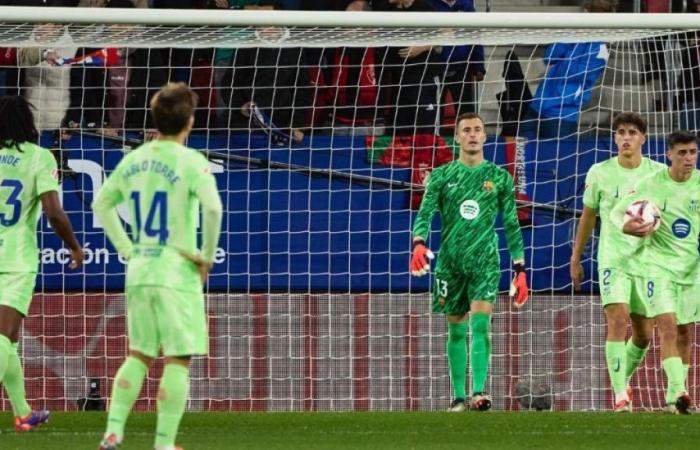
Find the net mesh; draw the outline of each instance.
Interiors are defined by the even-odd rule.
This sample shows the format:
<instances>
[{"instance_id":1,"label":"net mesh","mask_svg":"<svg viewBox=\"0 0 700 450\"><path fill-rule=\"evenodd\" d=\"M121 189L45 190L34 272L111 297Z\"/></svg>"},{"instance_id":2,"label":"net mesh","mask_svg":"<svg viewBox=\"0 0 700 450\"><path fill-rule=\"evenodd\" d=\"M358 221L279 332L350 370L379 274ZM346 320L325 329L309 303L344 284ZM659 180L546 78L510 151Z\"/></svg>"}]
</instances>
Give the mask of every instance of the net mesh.
<instances>
[{"instance_id":1,"label":"net mesh","mask_svg":"<svg viewBox=\"0 0 700 450\"><path fill-rule=\"evenodd\" d=\"M76 274L65 267L68 257L43 219L40 224L41 268L31 313L26 321L21 345L31 403L59 409L75 409L92 379L100 380L102 397L110 391L112 378L126 351L123 287L124 268L88 207L105 178L126 151L149 137L153 129L146 112L149 98L167 80L186 81L201 98L190 145L208 153L226 209L217 263L207 288L211 355L194 360L189 408L195 410L442 410L452 400L445 354L445 318L430 313L429 280L409 278L410 226L429 170L454 158L453 127L457 113L476 110L485 118L490 137L485 157L508 169L516 179L531 286L536 293L523 311L511 310L507 296L498 299L493 327L493 353L488 388L497 409L524 409L522 385L534 385L555 410L605 410L612 406L603 353L605 328L597 290L594 238L585 251L583 295L573 293L567 266L586 170L616 153L609 130L613 114L623 110L643 113L650 125L645 154L663 161L665 134L678 127L697 130L698 46L693 30L456 29L300 27L211 27L116 25L49 25L0 23L0 91L23 94L33 103L44 146L52 148L63 163L62 201L87 252L86 269ZM644 365L633 380L635 407L650 409L662 407L665 385L656 339ZM137 407L153 410L160 365L151 370ZM532 115L527 102L533 96L547 101L560 113L551 117ZM502 247L502 292L507 291L509 257ZM398 54L401 47L432 45L409 59ZM547 50L553 42L569 42L568 52L554 55ZM692 366L688 384L695 387L699 374ZM543 83L563 88L538 93ZM438 251L439 233L428 241ZM564 72L551 72L556 64L564 64ZM585 62L572 58L580 51Z\"/></svg>"}]
</instances>

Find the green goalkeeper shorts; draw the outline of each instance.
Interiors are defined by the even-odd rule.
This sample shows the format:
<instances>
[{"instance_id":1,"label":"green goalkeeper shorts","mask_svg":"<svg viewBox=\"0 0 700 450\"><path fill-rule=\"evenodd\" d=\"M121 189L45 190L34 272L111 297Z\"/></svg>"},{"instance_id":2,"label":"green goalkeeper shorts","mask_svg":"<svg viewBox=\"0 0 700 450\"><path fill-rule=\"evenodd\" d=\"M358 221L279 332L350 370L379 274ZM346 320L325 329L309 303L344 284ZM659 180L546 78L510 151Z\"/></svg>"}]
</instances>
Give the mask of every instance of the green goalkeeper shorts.
<instances>
[{"instance_id":1,"label":"green goalkeeper shorts","mask_svg":"<svg viewBox=\"0 0 700 450\"><path fill-rule=\"evenodd\" d=\"M470 304L474 301L486 301L492 303L496 301L501 274L499 266L482 269L478 272L466 274L450 270L438 264L434 274L432 311L448 315L463 315L470 310Z\"/></svg>"},{"instance_id":2,"label":"green goalkeeper shorts","mask_svg":"<svg viewBox=\"0 0 700 450\"><path fill-rule=\"evenodd\" d=\"M156 359L159 355L177 357L208 354L208 338L206 314L203 293L185 292L161 286L127 286L127 320L129 349Z\"/></svg>"},{"instance_id":3,"label":"green goalkeeper shorts","mask_svg":"<svg viewBox=\"0 0 700 450\"><path fill-rule=\"evenodd\" d=\"M29 310L36 281L36 272L24 273L10 273L0 273L0 305L11 307L26 317Z\"/></svg>"},{"instance_id":4,"label":"green goalkeeper shorts","mask_svg":"<svg viewBox=\"0 0 700 450\"><path fill-rule=\"evenodd\" d=\"M700 322L700 284L695 284L693 285L679 285L679 293L676 306L677 322L680 325L685 325Z\"/></svg>"}]
</instances>

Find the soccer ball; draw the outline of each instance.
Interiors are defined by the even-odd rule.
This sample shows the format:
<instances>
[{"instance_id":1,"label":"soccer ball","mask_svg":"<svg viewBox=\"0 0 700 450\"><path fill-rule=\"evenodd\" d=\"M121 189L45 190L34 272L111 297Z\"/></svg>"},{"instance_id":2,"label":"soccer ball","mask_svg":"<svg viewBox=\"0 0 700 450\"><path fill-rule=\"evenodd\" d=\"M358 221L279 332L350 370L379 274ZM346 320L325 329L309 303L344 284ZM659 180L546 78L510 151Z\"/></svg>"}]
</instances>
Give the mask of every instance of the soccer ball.
<instances>
[{"instance_id":1,"label":"soccer ball","mask_svg":"<svg viewBox=\"0 0 700 450\"><path fill-rule=\"evenodd\" d=\"M653 230L657 230L661 223L661 213L658 207L652 202L645 200L634 201L627 209L624 218L625 223L634 217L641 215L645 224L649 224L653 223Z\"/></svg>"},{"instance_id":2,"label":"soccer ball","mask_svg":"<svg viewBox=\"0 0 700 450\"><path fill-rule=\"evenodd\" d=\"M541 379L526 378L519 380L515 387L515 395L521 407L525 410L529 410L534 409L538 411L551 410L554 396L550 387L542 377L535 377Z\"/></svg>"}]
</instances>

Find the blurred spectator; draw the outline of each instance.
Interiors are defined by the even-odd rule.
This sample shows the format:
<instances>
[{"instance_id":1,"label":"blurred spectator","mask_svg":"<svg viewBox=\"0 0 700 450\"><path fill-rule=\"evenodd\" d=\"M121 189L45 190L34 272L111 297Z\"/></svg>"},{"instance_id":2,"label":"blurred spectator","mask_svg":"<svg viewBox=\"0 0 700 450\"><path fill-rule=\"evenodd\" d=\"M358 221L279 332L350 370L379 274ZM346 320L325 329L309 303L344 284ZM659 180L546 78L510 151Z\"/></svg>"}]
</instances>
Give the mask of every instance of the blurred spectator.
<instances>
[{"instance_id":1,"label":"blurred spectator","mask_svg":"<svg viewBox=\"0 0 700 450\"><path fill-rule=\"evenodd\" d=\"M216 127L227 127L226 119L228 118L227 106L224 98L230 98L230 87L224 86L224 77L227 71L233 64L235 49L231 48L216 48L214 55L214 74L213 76L214 84L218 89L218 94L216 100L216 108L215 115ZM207 4L207 8L212 9L230 9L234 10L243 9L253 9L257 8L259 0L208 0Z\"/></svg>"},{"instance_id":2,"label":"blurred spectator","mask_svg":"<svg viewBox=\"0 0 700 450\"><path fill-rule=\"evenodd\" d=\"M541 81L524 117L520 129L520 134L532 138L548 139L565 137L575 134L578 129L578 122L581 109L590 100L592 90L604 71L609 55L607 47L604 42L592 42L588 43L557 43L550 46L545 51L544 61L547 67L545 76ZM614 4L607 0L586 0L583 6L584 12L614 12Z\"/></svg>"},{"instance_id":3,"label":"blurred spectator","mask_svg":"<svg viewBox=\"0 0 700 450\"><path fill-rule=\"evenodd\" d=\"M373 124L376 117L377 88L375 67L376 55L375 49L370 47L327 47L323 49L305 48L306 59L311 66L311 82L316 86L316 94L314 100L314 124L330 119L334 126L368 126ZM316 10L329 10L355 12L371 11L369 2L364 0L304 0L301 5L303 9Z\"/></svg>"},{"instance_id":4,"label":"blurred spectator","mask_svg":"<svg viewBox=\"0 0 700 450\"><path fill-rule=\"evenodd\" d=\"M0 48L0 96L7 95L17 96L19 92L19 71L17 67L17 49L8 47L4 48Z\"/></svg>"},{"instance_id":5,"label":"blurred spectator","mask_svg":"<svg viewBox=\"0 0 700 450\"><path fill-rule=\"evenodd\" d=\"M387 106L389 113L387 125L393 126L393 132L398 135L415 134L435 134L438 121L439 107L438 89L444 70L444 63L441 56L442 46L414 46L401 48L394 47L383 50L378 56L382 72L378 78L380 90L379 101ZM388 11L436 12L429 0L374 0L372 9Z\"/></svg>"},{"instance_id":6,"label":"blurred spectator","mask_svg":"<svg viewBox=\"0 0 700 450\"><path fill-rule=\"evenodd\" d=\"M263 47L259 48L238 48L235 53L233 67L229 69L224 77L223 84L232 87L230 98L225 98L226 103L230 106L230 128L241 129L261 128L271 136L273 145L286 146L293 142L300 142L304 136L303 130L308 124L311 106L311 89L304 54L301 48ZM283 39L288 30L280 27L259 27L255 32L260 40L270 42ZM283 4L275 1L261 0L258 7L262 9L281 9Z\"/></svg>"},{"instance_id":7,"label":"blurred spectator","mask_svg":"<svg viewBox=\"0 0 700 450\"><path fill-rule=\"evenodd\" d=\"M455 117L467 112L477 112L477 97L478 82L483 80L485 72L483 45L459 45L455 46L443 47L440 59L446 63L441 102L443 103L441 123L452 125ZM436 11L453 12L476 12L473 0L428 0ZM445 112L451 109L453 116L450 120L446 120Z\"/></svg>"},{"instance_id":8,"label":"blurred spectator","mask_svg":"<svg viewBox=\"0 0 700 450\"><path fill-rule=\"evenodd\" d=\"M80 49L75 57L62 63L71 66L71 102L64 121L65 125L71 128L82 127L100 129L104 134L114 135L123 129L135 129L141 131L152 127L148 111L150 99L157 90L167 82L163 51L159 49L138 49L115 48L111 49ZM106 6L110 8L133 8L134 4L129 0L109 0ZM111 25L112 31L128 31L129 25Z\"/></svg>"},{"instance_id":9,"label":"blurred spectator","mask_svg":"<svg viewBox=\"0 0 700 450\"><path fill-rule=\"evenodd\" d=\"M38 46L18 49L17 54L18 65L23 73L22 94L33 107L37 128L40 132L46 130L55 130L59 128L70 102L70 68L56 65L56 61L62 58L71 58L75 56L76 47L68 33L65 26L56 24L41 24L35 26L32 38ZM49 41L53 42L50 48L40 46L42 42Z\"/></svg>"},{"instance_id":10,"label":"blurred spectator","mask_svg":"<svg viewBox=\"0 0 700 450\"><path fill-rule=\"evenodd\" d=\"M678 108L677 119L675 124L677 129L689 130L696 132L700 131L700 35L696 32L689 32L680 40L681 48L681 65L682 69L677 81L677 88L678 96L677 100ZM700 13L700 8L696 11Z\"/></svg>"},{"instance_id":11,"label":"blurred spectator","mask_svg":"<svg viewBox=\"0 0 700 450\"><path fill-rule=\"evenodd\" d=\"M169 69L167 76L168 81L181 81L187 84L197 94L199 101L195 114L195 128L199 129L215 127L216 95L213 70L214 48L199 48L195 49L177 48L171 48L164 52L166 65ZM172 9L198 9L210 7L215 5L207 0L149 0L151 8Z\"/></svg>"}]
</instances>

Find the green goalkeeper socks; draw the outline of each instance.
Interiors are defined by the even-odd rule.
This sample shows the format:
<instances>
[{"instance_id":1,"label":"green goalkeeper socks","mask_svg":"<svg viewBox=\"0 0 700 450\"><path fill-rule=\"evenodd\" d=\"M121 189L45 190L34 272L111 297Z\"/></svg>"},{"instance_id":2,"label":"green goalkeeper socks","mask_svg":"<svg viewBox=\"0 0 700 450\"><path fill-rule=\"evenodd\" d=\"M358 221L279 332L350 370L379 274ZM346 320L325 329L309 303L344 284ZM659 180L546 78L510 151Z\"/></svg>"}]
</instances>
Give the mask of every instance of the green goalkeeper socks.
<instances>
[{"instance_id":1,"label":"green goalkeeper socks","mask_svg":"<svg viewBox=\"0 0 700 450\"><path fill-rule=\"evenodd\" d=\"M667 404L675 402L678 395L685 391L684 380L684 369L682 361L680 357L670 357L663 360L662 364L668 381L668 386L666 398Z\"/></svg>"},{"instance_id":2,"label":"green goalkeeper socks","mask_svg":"<svg viewBox=\"0 0 700 450\"><path fill-rule=\"evenodd\" d=\"M642 348L638 347L633 343L632 339L628 339L626 346L626 359L625 378L628 382L632 377L647 353L648 347Z\"/></svg>"},{"instance_id":3,"label":"green goalkeeper socks","mask_svg":"<svg viewBox=\"0 0 700 450\"><path fill-rule=\"evenodd\" d=\"M626 361L626 347L624 341L606 341L605 348L605 353L608 371L613 392L617 395L624 393L626 388L626 376L625 378L627 364Z\"/></svg>"},{"instance_id":4,"label":"green goalkeeper socks","mask_svg":"<svg viewBox=\"0 0 700 450\"><path fill-rule=\"evenodd\" d=\"M455 399L459 399L466 400L466 377L467 355L466 339L468 327L466 322L455 323L448 323L448 337L446 347L451 381Z\"/></svg>"},{"instance_id":5,"label":"green goalkeeper socks","mask_svg":"<svg viewBox=\"0 0 700 450\"><path fill-rule=\"evenodd\" d=\"M684 385L686 391L688 390L687 386L687 382L689 373L689 369L690 365L688 364L683 364L684 372L684 381L683 385Z\"/></svg>"},{"instance_id":6,"label":"green goalkeeper socks","mask_svg":"<svg viewBox=\"0 0 700 450\"><path fill-rule=\"evenodd\" d=\"M27 402L24 382L23 369L17 351L17 345L15 342L12 346L12 351L9 356L6 370L1 382L7 393L11 403L15 417L25 417L31 413L31 408Z\"/></svg>"},{"instance_id":7,"label":"green goalkeeper socks","mask_svg":"<svg viewBox=\"0 0 700 450\"><path fill-rule=\"evenodd\" d=\"M178 364L166 364L159 386L157 405L158 413L155 445L156 449L167 448L174 445L177 432L186 405L189 387L189 368Z\"/></svg>"},{"instance_id":8,"label":"green goalkeeper socks","mask_svg":"<svg viewBox=\"0 0 700 450\"><path fill-rule=\"evenodd\" d=\"M123 438L125 425L134 403L137 399L147 372L148 368L142 361L137 358L129 356L124 362L117 372L115 376L112 392L112 398L109 410L106 435L115 434L119 439Z\"/></svg>"},{"instance_id":9,"label":"green goalkeeper socks","mask_svg":"<svg viewBox=\"0 0 700 450\"><path fill-rule=\"evenodd\" d=\"M491 352L490 321L491 315L483 313L471 313L470 324L472 331L471 354L471 362L473 378L473 393L482 393L484 390L488 369Z\"/></svg>"},{"instance_id":10,"label":"green goalkeeper socks","mask_svg":"<svg viewBox=\"0 0 700 450\"><path fill-rule=\"evenodd\" d=\"M12 352L12 344L10 340L4 335L0 335L0 380L3 379L9 363L9 358Z\"/></svg>"}]
</instances>

